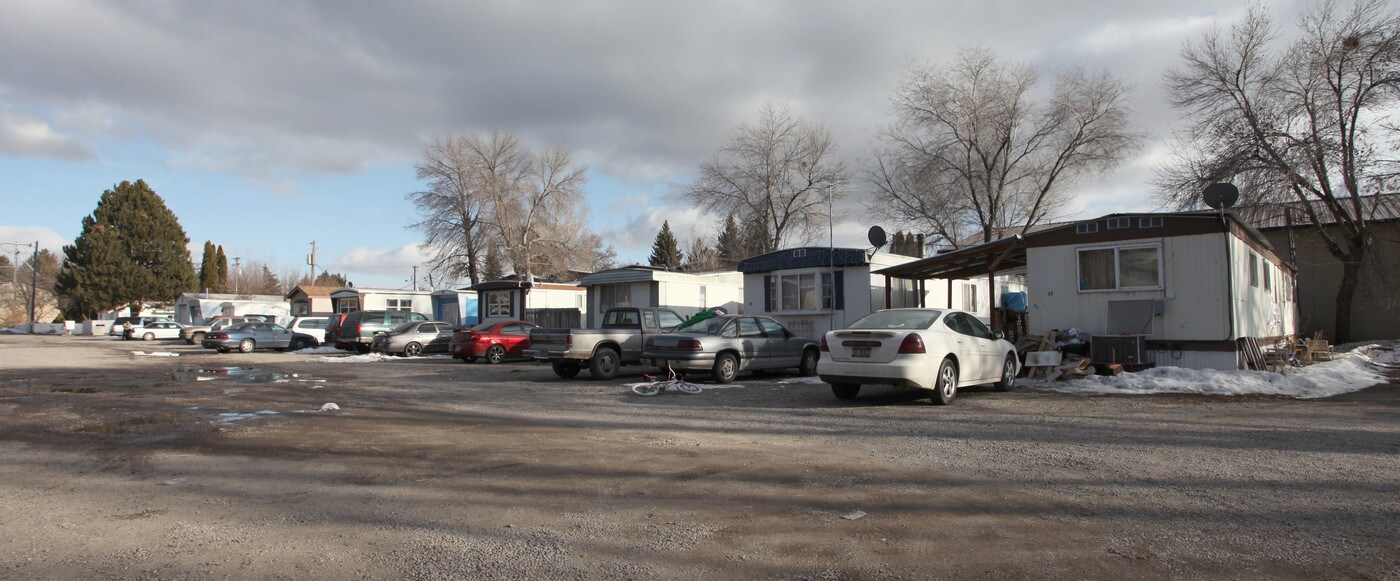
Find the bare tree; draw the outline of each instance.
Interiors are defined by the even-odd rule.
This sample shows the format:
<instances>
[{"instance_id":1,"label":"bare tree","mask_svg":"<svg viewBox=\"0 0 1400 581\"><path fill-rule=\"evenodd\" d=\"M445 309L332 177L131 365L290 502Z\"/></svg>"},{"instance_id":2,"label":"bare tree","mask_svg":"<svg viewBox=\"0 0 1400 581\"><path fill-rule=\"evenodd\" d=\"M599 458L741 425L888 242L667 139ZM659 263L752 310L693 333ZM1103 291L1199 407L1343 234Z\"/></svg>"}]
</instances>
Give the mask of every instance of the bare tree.
<instances>
[{"instance_id":1,"label":"bare tree","mask_svg":"<svg viewBox=\"0 0 1400 581\"><path fill-rule=\"evenodd\" d=\"M1028 66L1009 64L987 49L963 48L950 66L911 69L891 97L897 121L882 133L882 143L864 174L877 192L870 209L884 217L941 235L951 243L976 231L988 242L1008 228L1026 230L1055 216L1070 197L1070 187L1078 177L1114 167L1138 147L1143 137L1128 127L1130 87L1104 71L1094 75L1075 67L1059 74L1045 103L1032 102L1038 74Z\"/></svg>"},{"instance_id":2,"label":"bare tree","mask_svg":"<svg viewBox=\"0 0 1400 581\"><path fill-rule=\"evenodd\" d=\"M537 157L518 145L514 148L527 163L522 165L519 172L508 176L511 187L491 188L487 219L502 243L507 259L517 275L525 279L539 273L551 256L570 251L581 235L586 234L582 187L586 180L586 168L574 167L568 151L560 147L552 147Z\"/></svg>"},{"instance_id":3,"label":"bare tree","mask_svg":"<svg viewBox=\"0 0 1400 581\"><path fill-rule=\"evenodd\" d=\"M730 143L712 160L701 165L699 178L687 188L685 195L694 203L717 214L737 212L761 224L765 237L761 252L771 251L791 241L809 241L829 225L832 202L841 198L847 181L845 164L836 158L836 139L824 126L795 116L786 108L768 104L760 108L758 124L740 124Z\"/></svg>"},{"instance_id":4,"label":"bare tree","mask_svg":"<svg viewBox=\"0 0 1400 581\"><path fill-rule=\"evenodd\" d=\"M717 270L725 265L719 251L709 246L704 236L696 236L684 250L685 260L682 270L686 272L701 272Z\"/></svg>"},{"instance_id":5,"label":"bare tree","mask_svg":"<svg viewBox=\"0 0 1400 581\"><path fill-rule=\"evenodd\" d=\"M1196 207L1205 184L1229 180L1240 186L1245 203L1294 202L1312 222L1326 247L1344 266L1337 296L1334 337L1339 343L1350 340L1353 302L1364 261L1375 240L1362 195L1379 189L1396 176L1394 107L1400 97L1400 10L1384 0L1360 0L1348 10L1329 0L1315 6L1298 19L1298 40L1280 47L1276 42L1278 31L1263 7L1255 6L1226 33L1216 29L1182 51L1183 66L1166 75L1174 104L1193 124L1178 147L1176 162L1158 172L1160 201L1178 208Z\"/></svg>"},{"instance_id":6,"label":"bare tree","mask_svg":"<svg viewBox=\"0 0 1400 581\"><path fill-rule=\"evenodd\" d=\"M469 278L473 284L481 281L480 269L486 233L482 217L490 200L499 190L513 190L528 164L515 137L495 128L488 138L479 134L439 137L425 147L422 160L415 166L418 179L427 181L428 189L408 194L407 198L414 203L423 219L412 226L424 233L426 246L430 249L429 267L441 275L450 279Z\"/></svg>"}]
</instances>

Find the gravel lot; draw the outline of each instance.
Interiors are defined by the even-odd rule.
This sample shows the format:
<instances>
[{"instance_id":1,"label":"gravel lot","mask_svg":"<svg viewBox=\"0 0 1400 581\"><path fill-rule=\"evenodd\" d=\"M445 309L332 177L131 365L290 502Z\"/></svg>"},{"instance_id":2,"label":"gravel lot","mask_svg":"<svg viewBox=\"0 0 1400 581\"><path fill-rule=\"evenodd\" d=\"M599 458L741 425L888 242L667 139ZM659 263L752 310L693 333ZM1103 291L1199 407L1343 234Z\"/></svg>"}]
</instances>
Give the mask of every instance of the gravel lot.
<instances>
[{"instance_id":1,"label":"gravel lot","mask_svg":"<svg viewBox=\"0 0 1400 581\"><path fill-rule=\"evenodd\" d=\"M0 336L0 578L150 577L379 578L763 578L786 579L1239 577L1400 579L1400 389L1393 383L1326 400L1190 396L1081 397L1024 389L1006 393L968 389L951 408L934 407L917 392L867 387L855 402L838 402L823 383L790 383L785 375L742 377L734 387L640 399L624 388L640 371L611 382L556 379L547 366L466 364L440 357L343 364L295 353L218 354L177 343L133 343L103 338ZM133 350L174 352L180 357L133 356ZM340 411L315 411L331 401Z\"/></svg>"}]
</instances>

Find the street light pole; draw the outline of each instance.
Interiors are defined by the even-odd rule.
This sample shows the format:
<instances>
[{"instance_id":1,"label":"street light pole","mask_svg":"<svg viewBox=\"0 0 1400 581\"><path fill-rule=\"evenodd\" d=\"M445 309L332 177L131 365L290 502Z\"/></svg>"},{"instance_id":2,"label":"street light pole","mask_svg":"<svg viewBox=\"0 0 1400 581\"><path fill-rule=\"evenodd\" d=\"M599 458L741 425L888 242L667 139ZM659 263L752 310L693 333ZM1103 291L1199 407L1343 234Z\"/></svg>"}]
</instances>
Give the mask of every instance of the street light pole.
<instances>
[{"instance_id":1,"label":"street light pole","mask_svg":"<svg viewBox=\"0 0 1400 581\"><path fill-rule=\"evenodd\" d=\"M36 315L37 281L37 272L39 267L38 258L39 243L35 240L34 245L34 250L31 269L32 273L30 305L30 332L33 333L33 328L35 323Z\"/></svg>"}]
</instances>

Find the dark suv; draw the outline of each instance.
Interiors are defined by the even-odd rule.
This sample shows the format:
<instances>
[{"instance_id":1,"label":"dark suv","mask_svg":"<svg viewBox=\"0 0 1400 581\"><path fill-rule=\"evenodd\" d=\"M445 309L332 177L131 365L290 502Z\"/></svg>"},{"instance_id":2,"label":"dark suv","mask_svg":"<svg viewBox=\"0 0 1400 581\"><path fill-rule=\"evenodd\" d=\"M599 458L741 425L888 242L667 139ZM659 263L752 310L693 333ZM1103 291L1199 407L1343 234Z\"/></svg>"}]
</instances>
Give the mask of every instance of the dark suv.
<instances>
[{"instance_id":1,"label":"dark suv","mask_svg":"<svg viewBox=\"0 0 1400 581\"><path fill-rule=\"evenodd\" d=\"M369 353L375 332L381 331L387 332L402 323L429 320L426 316L418 313L399 311L369 310L348 313L340 325L338 332L334 338L336 348L348 350L352 349L362 353Z\"/></svg>"}]
</instances>

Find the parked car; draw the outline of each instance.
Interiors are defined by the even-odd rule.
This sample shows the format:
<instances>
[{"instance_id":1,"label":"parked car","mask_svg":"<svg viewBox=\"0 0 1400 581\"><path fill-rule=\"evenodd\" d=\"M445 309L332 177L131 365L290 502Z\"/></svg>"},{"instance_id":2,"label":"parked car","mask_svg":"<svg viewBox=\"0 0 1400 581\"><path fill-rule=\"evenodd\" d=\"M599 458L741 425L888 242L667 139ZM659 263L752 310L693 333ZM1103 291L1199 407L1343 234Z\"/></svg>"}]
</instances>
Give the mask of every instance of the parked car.
<instances>
[{"instance_id":1,"label":"parked car","mask_svg":"<svg viewBox=\"0 0 1400 581\"><path fill-rule=\"evenodd\" d=\"M334 313L327 316L327 322L324 331L324 342L328 344L335 344L337 338L339 334L341 323L349 313Z\"/></svg>"},{"instance_id":2,"label":"parked car","mask_svg":"<svg viewBox=\"0 0 1400 581\"><path fill-rule=\"evenodd\" d=\"M165 320L149 322L139 326L133 321L132 336L134 338L149 341L156 339L179 339L185 326L173 321Z\"/></svg>"},{"instance_id":3,"label":"parked car","mask_svg":"<svg viewBox=\"0 0 1400 581\"><path fill-rule=\"evenodd\" d=\"M449 354L467 363L471 363L483 357L487 363L496 364L507 358L518 358L524 356L524 350L530 346L530 332L538 325L520 320L506 320L483 323L469 329L458 329L453 335L449 345Z\"/></svg>"},{"instance_id":4,"label":"parked car","mask_svg":"<svg viewBox=\"0 0 1400 581\"><path fill-rule=\"evenodd\" d=\"M415 322L403 323L386 332L375 332L371 346L371 351L410 356L417 356L426 352L446 352L454 332L454 327L449 323L437 321Z\"/></svg>"},{"instance_id":5,"label":"parked car","mask_svg":"<svg viewBox=\"0 0 1400 581\"><path fill-rule=\"evenodd\" d=\"M991 332L977 317L963 311L934 309L886 309L867 315L843 329L828 332L820 342L821 358L817 367L819 377L831 385L834 395L842 399L853 399L863 384L884 384L932 390L932 403L943 405L951 404L961 386L992 384L999 390L1010 390L1021 368L1014 346L1002 338L1001 332Z\"/></svg>"},{"instance_id":6,"label":"parked car","mask_svg":"<svg viewBox=\"0 0 1400 581\"><path fill-rule=\"evenodd\" d=\"M214 330L221 330L227 327L248 322L264 322L262 317L257 315L220 315L204 319L204 325L187 325L179 337L190 344L201 344L206 334Z\"/></svg>"},{"instance_id":7,"label":"parked car","mask_svg":"<svg viewBox=\"0 0 1400 581\"><path fill-rule=\"evenodd\" d=\"M564 329L535 328L530 333L530 347L524 354L539 361L549 361L556 375L566 378L574 377L587 365L593 379L604 380L613 378L622 365L640 363L645 336L673 330L683 322L682 318L670 309L623 307L608 310L603 316L601 329Z\"/></svg>"},{"instance_id":8,"label":"parked car","mask_svg":"<svg viewBox=\"0 0 1400 581\"><path fill-rule=\"evenodd\" d=\"M173 321L173 319L167 316L143 316L139 317L117 317L108 332L108 336L122 336L124 323L130 322L133 328L142 327L155 322ZM133 336L139 338L141 334L134 334Z\"/></svg>"},{"instance_id":9,"label":"parked car","mask_svg":"<svg viewBox=\"0 0 1400 581\"><path fill-rule=\"evenodd\" d=\"M400 311L368 310L348 313L342 322L334 339L337 348L357 351L363 353L369 353L375 332L388 331L406 322L420 322L429 320L427 316L417 313Z\"/></svg>"},{"instance_id":10,"label":"parked car","mask_svg":"<svg viewBox=\"0 0 1400 581\"><path fill-rule=\"evenodd\" d=\"M208 332L201 343L203 347L216 349L223 354L235 349L246 354L256 349L295 350L316 346L320 343L315 337L302 333L294 333L279 325L263 322L251 322L233 325L219 330Z\"/></svg>"},{"instance_id":11,"label":"parked car","mask_svg":"<svg viewBox=\"0 0 1400 581\"><path fill-rule=\"evenodd\" d=\"M819 358L819 346L816 340L796 335L771 318L740 315L727 315L705 319L679 331L649 336L646 340L641 357L659 368L669 368L679 371L701 371L709 373L717 383L731 383L740 371L794 368L803 376L815 375Z\"/></svg>"},{"instance_id":12,"label":"parked car","mask_svg":"<svg viewBox=\"0 0 1400 581\"><path fill-rule=\"evenodd\" d=\"M295 333L304 333L317 338L319 342L325 342L326 338L326 326L328 322L328 316L296 316L286 326L287 329Z\"/></svg>"}]
</instances>

